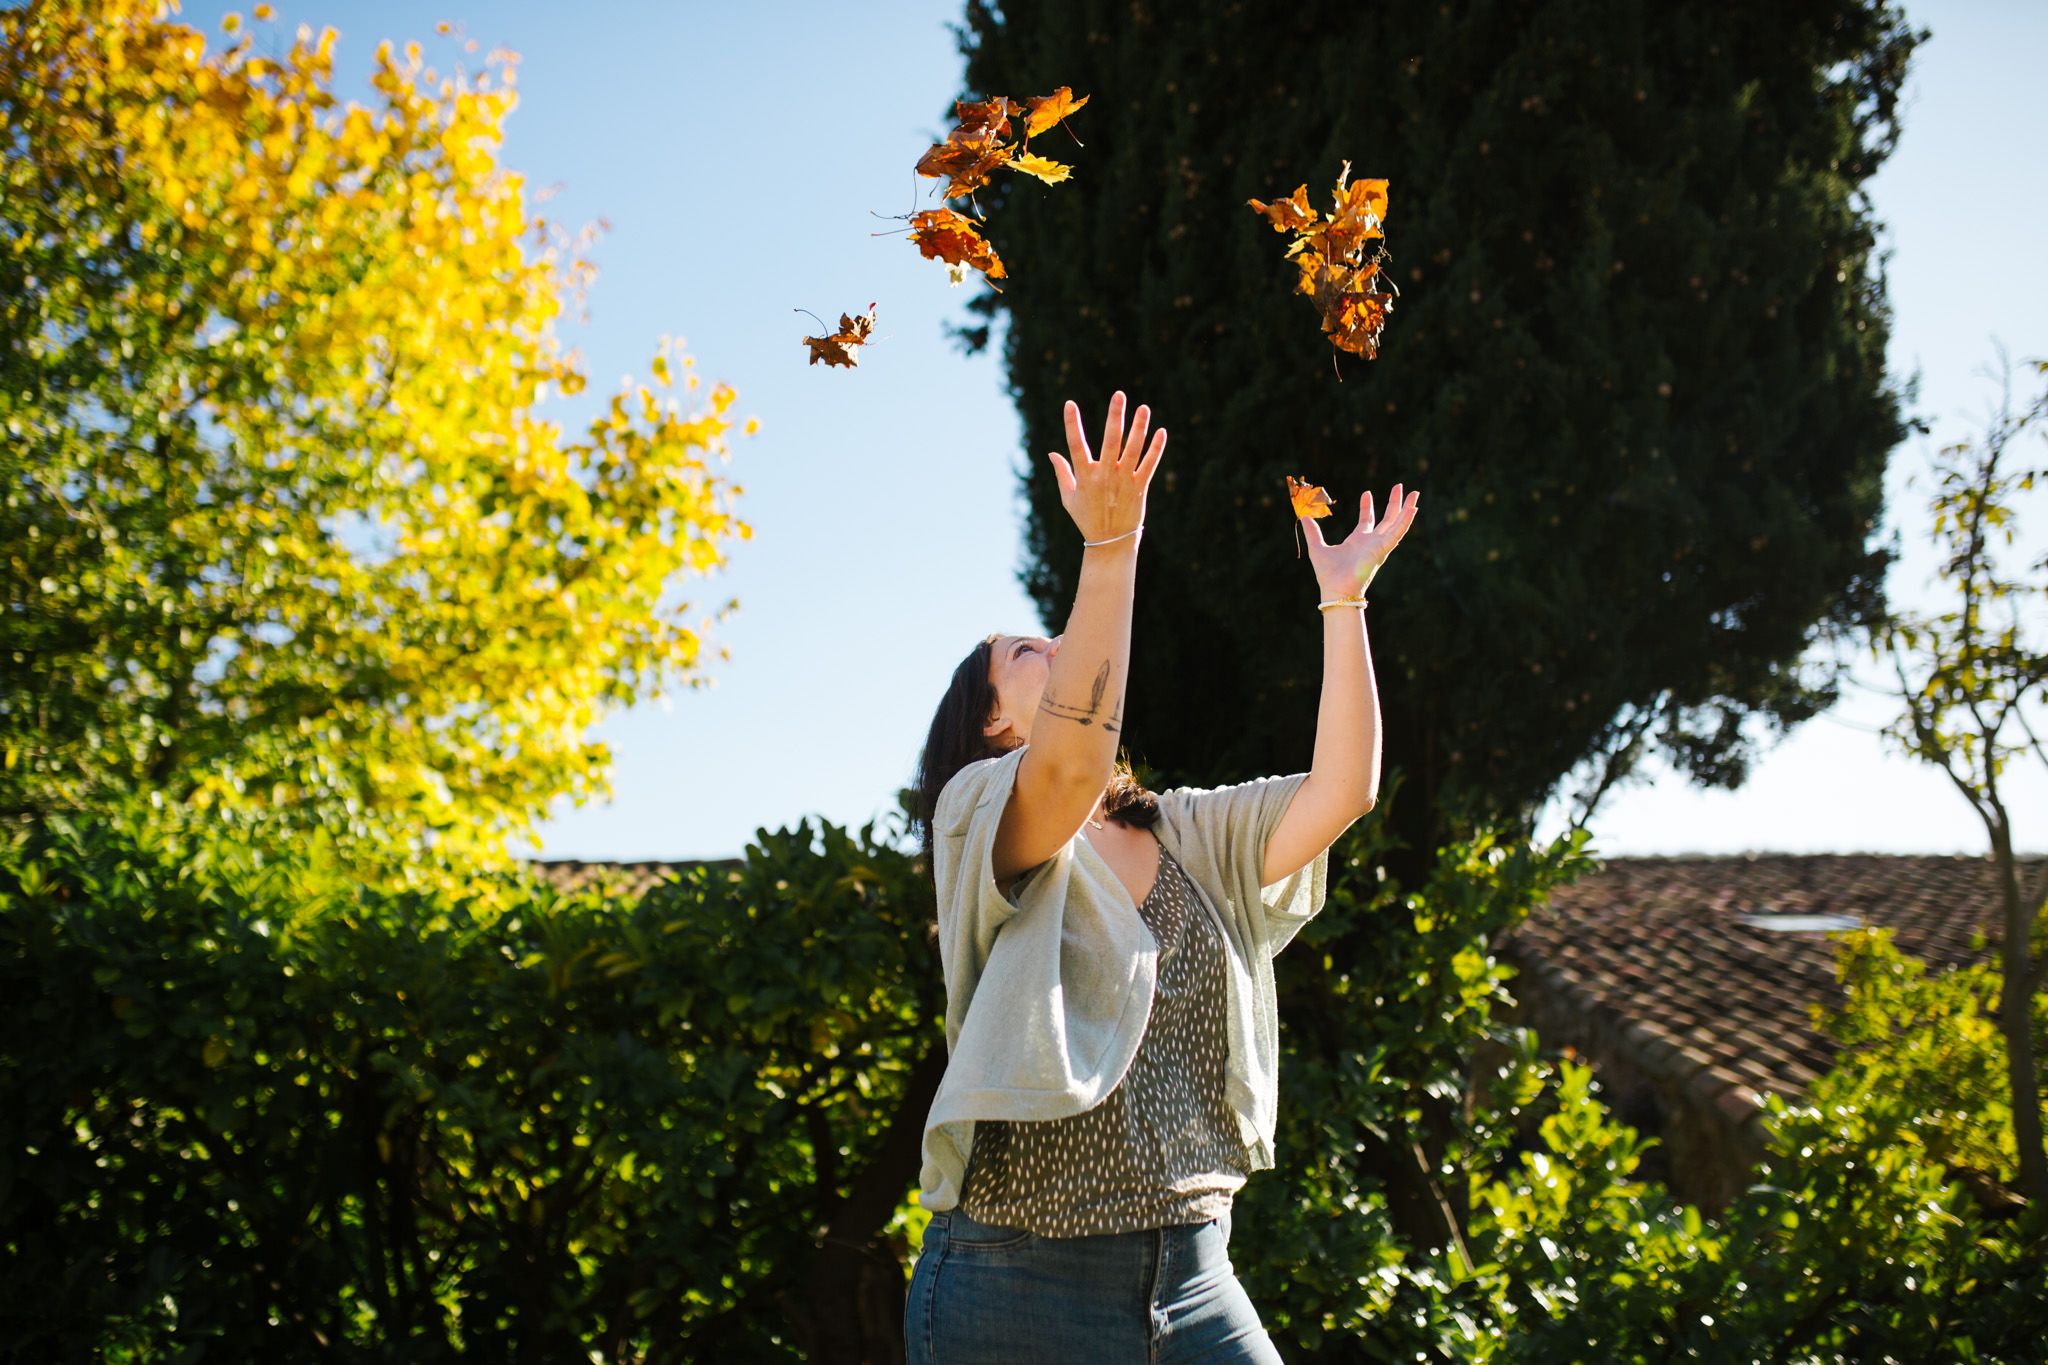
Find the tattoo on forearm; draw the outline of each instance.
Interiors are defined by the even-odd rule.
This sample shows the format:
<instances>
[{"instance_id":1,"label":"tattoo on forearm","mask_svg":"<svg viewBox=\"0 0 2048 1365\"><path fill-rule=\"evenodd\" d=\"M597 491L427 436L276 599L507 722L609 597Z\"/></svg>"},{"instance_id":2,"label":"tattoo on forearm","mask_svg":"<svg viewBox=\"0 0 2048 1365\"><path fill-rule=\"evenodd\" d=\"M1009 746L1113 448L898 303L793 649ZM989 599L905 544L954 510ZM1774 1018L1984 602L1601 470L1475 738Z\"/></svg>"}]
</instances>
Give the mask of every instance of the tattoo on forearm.
<instances>
[{"instance_id":1,"label":"tattoo on forearm","mask_svg":"<svg viewBox=\"0 0 2048 1365\"><path fill-rule=\"evenodd\" d=\"M1040 710L1057 718L1073 721L1085 726L1100 723L1107 733L1119 733L1121 717L1121 698L1111 708L1107 718L1103 717L1105 695L1111 673L1111 664L1105 660L1092 683L1088 704L1084 707L1061 701L1049 686L1041 700Z\"/></svg>"}]
</instances>

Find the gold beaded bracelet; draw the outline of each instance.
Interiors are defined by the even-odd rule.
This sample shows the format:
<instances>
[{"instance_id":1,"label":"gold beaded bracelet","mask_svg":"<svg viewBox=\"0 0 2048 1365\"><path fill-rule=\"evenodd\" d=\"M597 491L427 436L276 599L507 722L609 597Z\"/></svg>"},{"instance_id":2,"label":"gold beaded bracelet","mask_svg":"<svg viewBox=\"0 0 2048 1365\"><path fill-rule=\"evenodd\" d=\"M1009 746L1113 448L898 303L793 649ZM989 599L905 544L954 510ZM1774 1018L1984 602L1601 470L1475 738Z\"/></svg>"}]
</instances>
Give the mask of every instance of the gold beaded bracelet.
<instances>
[{"instance_id":1,"label":"gold beaded bracelet","mask_svg":"<svg viewBox=\"0 0 2048 1365\"><path fill-rule=\"evenodd\" d=\"M1356 607L1362 609L1368 606L1367 598L1360 598L1335 599L1318 603L1318 610L1325 613L1330 609L1340 607Z\"/></svg>"}]
</instances>

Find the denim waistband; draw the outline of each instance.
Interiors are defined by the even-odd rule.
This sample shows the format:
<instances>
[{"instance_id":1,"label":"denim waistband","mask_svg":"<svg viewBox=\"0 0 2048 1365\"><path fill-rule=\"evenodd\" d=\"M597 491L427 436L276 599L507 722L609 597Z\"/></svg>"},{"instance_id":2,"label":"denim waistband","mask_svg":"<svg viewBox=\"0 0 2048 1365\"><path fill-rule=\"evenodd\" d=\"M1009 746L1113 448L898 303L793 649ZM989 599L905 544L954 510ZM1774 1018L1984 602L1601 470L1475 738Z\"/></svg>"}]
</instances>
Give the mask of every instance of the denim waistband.
<instances>
[{"instance_id":1,"label":"denim waistband","mask_svg":"<svg viewBox=\"0 0 2048 1365\"><path fill-rule=\"evenodd\" d=\"M1059 1238L978 1222L957 1209L932 1215L906 1304L906 1341L912 1362L943 1362L947 1365L1018 1365L1022 1362L1164 1365L1181 1360L1233 1360L1277 1363L1278 1359L1229 1264L1227 1219L1122 1233Z\"/></svg>"}]
</instances>

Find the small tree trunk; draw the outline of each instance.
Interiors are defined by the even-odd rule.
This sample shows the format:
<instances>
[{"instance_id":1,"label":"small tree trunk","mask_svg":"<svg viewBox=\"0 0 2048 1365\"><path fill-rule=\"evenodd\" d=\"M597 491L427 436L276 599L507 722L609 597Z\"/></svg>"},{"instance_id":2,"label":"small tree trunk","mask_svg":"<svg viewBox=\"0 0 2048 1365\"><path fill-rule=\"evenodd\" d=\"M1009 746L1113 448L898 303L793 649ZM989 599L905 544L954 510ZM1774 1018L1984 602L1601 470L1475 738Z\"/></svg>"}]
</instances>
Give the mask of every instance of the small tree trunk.
<instances>
[{"instance_id":1,"label":"small tree trunk","mask_svg":"<svg viewBox=\"0 0 2048 1365\"><path fill-rule=\"evenodd\" d=\"M912 1073L903 1098L871 1161L854 1179L849 1195L834 1212L807 1282L807 1357L816 1365L894 1365L905 1357L901 1328L904 1305L904 1282L901 1255L879 1237L919 1173L924 1122L947 1066L944 1042L935 1040Z\"/></svg>"},{"instance_id":2,"label":"small tree trunk","mask_svg":"<svg viewBox=\"0 0 2048 1365\"><path fill-rule=\"evenodd\" d=\"M2048 1207L2048 1143L2044 1143L2037 1061L2034 1048L2031 1003L2032 961L2030 951L2033 926L2030 908L2022 899L2009 828L1994 823L1991 834L2004 911L2004 933L2001 948L2002 977L1998 1021L2005 1040L2021 1189L2034 1208Z\"/></svg>"}]
</instances>

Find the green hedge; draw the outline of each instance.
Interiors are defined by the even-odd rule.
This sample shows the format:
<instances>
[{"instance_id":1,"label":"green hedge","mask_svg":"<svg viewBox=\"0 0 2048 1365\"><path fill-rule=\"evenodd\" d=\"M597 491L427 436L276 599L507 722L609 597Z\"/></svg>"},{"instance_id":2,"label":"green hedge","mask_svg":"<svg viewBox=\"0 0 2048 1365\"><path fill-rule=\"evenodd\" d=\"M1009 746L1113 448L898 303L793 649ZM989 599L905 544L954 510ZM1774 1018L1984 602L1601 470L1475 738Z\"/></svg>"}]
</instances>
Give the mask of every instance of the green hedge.
<instances>
[{"instance_id":1,"label":"green hedge","mask_svg":"<svg viewBox=\"0 0 2048 1365\"><path fill-rule=\"evenodd\" d=\"M943 1061L931 891L915 861L882 838L809 824L761 838L739 867L701 868L640 898L486 878L465 895L377 892L347 884L311 854L265 859L226 834L197 837L114 820L13 839L0 863L0 1357L123 1361L638 1361L890 1359L916 1217L907 1207L924 1113ZM1634 1179L1643 1143L1608 1116L1585 1069L1545 1059L1534 1036L1501 1022L1513 983L1488 947L1586 862L1579 846L1479 836L1444 850L1429 884L1407 890L1381 874L1383 826L1368 822L1334 850L1329 908L1279 960L1284 1060L1278 1169L1255 1177L1240 1199L1233 1258L1289 1361L2038 1361L2048 1329L2048 1248L2041 1214L2002 1197L1995 1031L1981 1025L1982 976L1923 977L1880 942L1859 940L1845 955L1844 1059L1804 1108L1779 1113L1779 1152L1768 1178L1715 1223ZM1402 1154L1412 1179L1379 1177Z\"/></svg>"},{"instance_id":2,"label":"green hedge","mask_svg":"<svg viewBox=\"0 0 2048 1365\"><path fill-rule=\"evenodd\" d=\"M1996 983L1982 968L1932 977L1878 935L1851 937L1841 949L1845 1007L1826 1024L1843 1047L1838 1064L1801 1106L1777 1106L1772 1160L1749 1192L1715 1221L1636 1177L1646 1142L1610 1116L1586 1067L1546 1057L1529 1031L1505 1025L1513 975L1488 949L1589 862L1573 839L1546 848L1484 834L1442 849L1429 883L1409 891L1380 874L1382 829L1369 824L1336 848L1327 910L1278 961L1284 1047L1279 1169L1255 1178L1240 1197L1232 1257L1287 1359L1326 1362L1897 1362L2048 1361L2048 1216L2017 1201L2000 1037L1988 1017ZM1404 1208L1418 1183L1458 1227L1456 1237L1431 1235L1428 1209ZM1383 1179L1404 1152L1421 1182ZM2048 1052L2048 999L2042 1000L2037 1029Z\"/></svg>"},{"instance_id":3,"label":"green hedge","mask_svg":"<svg viewBox=\"0 0 2048 1365\"><path fill-rule=\"evenodd\" d=\"M185 1361L791 1359L816 1330L814 1301L834 1288L820 1250L861 1189L940 1025L930 886L911 859L872 835L803 826L761 838L740 870L704 869L635 901L500 879L464 898L375 894L214 841L101 825L18 839L0 859L0 1209L8 1265L0 1275L0 1353L11 1359ZM908 1191L900 1162L872 1224L884 1223Z\"/></svg>"},{"instance_id":4,"label":"green hedge","mask_svg":"<svg viewBox=\"0 0 2048 1365\"><path fill-rule=\"evenodd\" d=\"M1987 1016L1997 983L1982 967L1933 975L1892 948L1883 931L1848 936L1838 959L1847 1002L1825 1025L1844 1048L1835 1066L1799 1105L1773 1101L1772 1155L1756 1184L1712 1225L1630 1178L1642 1145L1580 1103L1567 1103L1544 1125L1542 1146L1477 1194L1477 1238L1497 1264L1481 1275L1483 1295L1517 1323L1517 1338L1501 1358L1541 1365L1586 1361L2041 1362L2048 1352L2048 1210L2029 1210L2007 1188L2017 1177L2003 1077L2002 1040ZM2037 1011L2036 1031L2048 1040L2048 1007Z\"/></svg>"}]
</instances>

